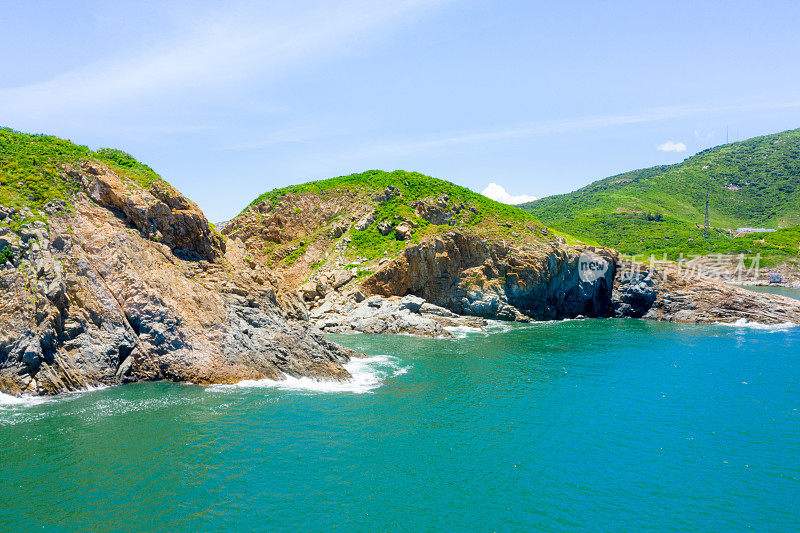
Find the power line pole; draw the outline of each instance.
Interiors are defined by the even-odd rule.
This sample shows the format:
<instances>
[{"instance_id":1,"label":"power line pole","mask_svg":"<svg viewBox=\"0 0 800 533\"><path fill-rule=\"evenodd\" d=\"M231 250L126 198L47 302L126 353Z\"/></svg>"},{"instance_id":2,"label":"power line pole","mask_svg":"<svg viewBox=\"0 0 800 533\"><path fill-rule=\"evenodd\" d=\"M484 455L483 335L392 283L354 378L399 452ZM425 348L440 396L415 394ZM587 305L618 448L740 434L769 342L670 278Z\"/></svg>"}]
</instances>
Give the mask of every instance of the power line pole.
<instances>
[{"instance_id":1,"label":"power line pole","mask_svg":"<svg viewBox=\"0 0 800 533\"><path fill-rule=\"evenodd\" d=\"M710 217L709 216L709 187L707 187L707 192L705 206L705 212L704 235L707 240L709 236Z\"/></svg>"}]
</instances>

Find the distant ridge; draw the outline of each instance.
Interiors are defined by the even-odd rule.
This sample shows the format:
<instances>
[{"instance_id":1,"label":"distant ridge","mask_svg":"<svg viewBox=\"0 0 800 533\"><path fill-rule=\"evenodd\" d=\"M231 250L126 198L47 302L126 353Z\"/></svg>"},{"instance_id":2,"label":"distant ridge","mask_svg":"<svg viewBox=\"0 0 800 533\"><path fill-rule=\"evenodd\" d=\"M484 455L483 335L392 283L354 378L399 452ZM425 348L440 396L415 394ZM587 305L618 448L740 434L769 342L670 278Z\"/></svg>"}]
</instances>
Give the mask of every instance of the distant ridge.
<instances>
[{"instance_id":1,"label":"distant ridge","mask_svg":"<svg viewBox=\"0 0 800 533\"><path fill-rule=\"evenodd\" d=\"M789 228L800 224L800 128L707 149L677 164L657 166L623 173L600 180L571 193L552 196L520 205L549 226L584 240L615 247L629 253L666 252L695 252L760 251L752 245L740 246L744 241L730 242L730 230L745 227L772 229ZM785 244L786 229L773 234L772 240L781 250L763 250L769 253L798 253L793 241ZM704 225L706 200L708 200L711 234L706 241L700 227Z\"/></svg>"}]
</instances>

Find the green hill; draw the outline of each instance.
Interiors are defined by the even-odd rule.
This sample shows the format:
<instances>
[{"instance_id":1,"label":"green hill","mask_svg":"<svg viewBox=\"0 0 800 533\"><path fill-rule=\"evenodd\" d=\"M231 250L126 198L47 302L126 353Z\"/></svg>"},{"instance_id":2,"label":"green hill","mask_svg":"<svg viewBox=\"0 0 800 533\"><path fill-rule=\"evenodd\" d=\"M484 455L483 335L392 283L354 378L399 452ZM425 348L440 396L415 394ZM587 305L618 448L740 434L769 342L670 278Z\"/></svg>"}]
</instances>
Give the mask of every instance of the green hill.
<instances>
[{"instance_id":1,"label":"green hill","mask_svg":"<svg viewBox=\"0 0 800 533\"><path fill-rule=\"evenodd\" d=\"M250 250L258 251L269 264L293 265L311 250L321 251L326 257L331 255L341 239L346 239L345 254L353 260L374 261L386 257L393 257L407 246L416 244L428 236L453 230L482 235L490 238L536 242L558 238L529 213L512 206L497 202L463 187L415 172L371 170L361 173L299 184L270 191L259 196L233 220L226 224L222 233L243 240ZM413 230L408 237L398 237L396 230L405 221ZM366 215L375 221L358 230L354 223ZM323 260L316 257L312 262L318 267ZM349 231L336 229L353 227Z\"/></svg>"},{"instance_id":2,"label":"green hill","mask_svg":"<svg viewBox=\"0 0 800 533\"><path fill-rule=\"evenodd\" d=\"M589 242L615 247L624 253L647 254L748 253L776 256L797 256L797 229L787 229L800 224L800 129L707 149L679 163L632 171L600 180L571 193L544 198L521 206L549 226ZM740 227L759 227L782 230L776 233L752 235L733 238L729 230ZM707 239L703 230L706 199L708 199L711 230Z\"/></svg>"},{"instance_id":3,"label":"green hill","mask_svg":"<svg viewBox=\"0 0 800 533\"><path fill-rule=\"evenodd\" d=\"M75 184L60 177L63 172L62 164L75 163L81 161L93 161L103 163L119 174L128 178L144 188L157 181L164 181L151 168L137 161L131 156L119 150L107 148L93 151L88 148L54 136L22 133L8 128L0 128L0 205L16 208L28 207L36 211L49 201L59 199L69 203L70 194L77 188Z\"/></svg>"}]
</instances>

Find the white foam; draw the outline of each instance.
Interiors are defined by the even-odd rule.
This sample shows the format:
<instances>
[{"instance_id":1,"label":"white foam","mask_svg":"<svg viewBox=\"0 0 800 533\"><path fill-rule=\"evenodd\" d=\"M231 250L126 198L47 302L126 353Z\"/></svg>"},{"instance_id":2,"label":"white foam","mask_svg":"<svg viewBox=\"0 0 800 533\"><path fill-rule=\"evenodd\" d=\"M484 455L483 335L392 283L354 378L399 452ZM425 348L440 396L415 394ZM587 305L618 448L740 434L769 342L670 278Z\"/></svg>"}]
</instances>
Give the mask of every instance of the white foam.
<instances>
[{"instance_id":1,"label":"white foam","mask_svg":"<svg viewBox=\"0 0 800 533\"><path fill-rule=\"evenodd\" d=\"M505 333L509 331L514 327L513 323L496 320L487 320L486 332L491 333Z\"/></svg>"},{"instance_id":2,"label":"white foam","mask_svg":"<svg viewBox=\"0 0 800 533\"><path fill-rule=\"evenodd\" d=\"M50 398L39 396L28 395L16 396L0 393L0 406L20 406L18 405L26 406L39 404L48 401Z\"/></svg>"},{"instance_id":3,"label":"white foam","mask_svg":"<svg viewBox=\"0 0 800 533\"><path fill-rule=\"evenodd\" d=\"M72 391L68 391L54 396L44 396L29 394L24 394L20 396L16 396L3 393L0 393L0 408L7 407L15 407L20 406L25 407L37 405L50 402L60 401L72 397L109 388L108 385L97 384L99 385L88 386L85 388Z\"/></svg>"},{"instance_id":4,"label":"white foam","mask_svg":"<svg viewBox=\"0 0 800 533\"><path fill-rule=\"evenodd\" d=\"M479 333L483 334L488 333L483 328L477 327L465 326L446 326L442 329L452 334L452 338L459 339L465 339L468 334L472 334Z\"/></svg>"},{"instance_id":5,"label":"white foam","mask_svg":"<svg viewBox=\"0 0 800 533\"><path fill-rule=\"evenodd\" d=\"M335 393L348 392L358 394L369 393L381 386L388 377L395 377L406 373L410 367L401 365L398 358L386 354L362 358L353 358L343 367L352 375L350 379L341 381L299 377L285 376L279 380L264 379L260 380L244 380L232 385L215 385L207 388L208 391L223 391L238 388L272 388L291 391L306 391L324 393Z\"/></svg>"},{"instance_id":6,"label":"white foam","mask_svg":"<svg viewBox=\"0 0 800 533\"><path fill-rule=\"evenodd\" d=\"M67 392L66 394L78 395L86 393L98 391L110 388L110 385L100 384L95 385L91 385L86 387L85 388Z\"/></svg>"},{"instance_id":7,"label":"white foam","mask_svg":"<svg viewBox=\"0 0 800 533\"><path fill-rule=\"evenodd\" d=\"M733 322L728 323L720 322L715 322L715 324L724 326L769 331L786 331L793 328L798 327L798 325L790 322L788 322L777 324L765 324L743 318L741 318Z\"/></svg>"},{"instance_id":8,"label":"white foam","mask_svg":"<svg viewBox=\"0 0 800 533\"><path fill-rule=\"evenodd\" d=\"M543 324L547 322L538 322L524 323L495 320L487 320L485 327L462 326L446 326L443 329L451 333L455 339L463 339L472 334L480 334L484 336L507 333L513 329L517 329L531 326L535 324Z\"/></svg>"}]
</instances>

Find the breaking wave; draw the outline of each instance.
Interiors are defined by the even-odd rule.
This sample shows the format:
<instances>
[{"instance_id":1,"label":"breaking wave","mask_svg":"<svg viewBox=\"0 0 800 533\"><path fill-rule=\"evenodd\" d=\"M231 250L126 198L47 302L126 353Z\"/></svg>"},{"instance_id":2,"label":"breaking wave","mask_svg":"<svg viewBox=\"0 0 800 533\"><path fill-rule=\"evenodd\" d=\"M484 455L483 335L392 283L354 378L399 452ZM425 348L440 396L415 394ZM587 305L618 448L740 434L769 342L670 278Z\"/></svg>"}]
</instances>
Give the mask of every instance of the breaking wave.
<instances>
[{"instance_id":1,"label":"breaking wave","mask_svg":"<svg viewBox=\"0 0 800 533\"><path fill-rule=\"evenodd\" d=\"M338 393L347 392L357 394L369 393L380 387L386 379L407 373L411 366L403 366L397 357L386 355L378 355L370 357L353 358L343 366L352 375L350 379L341 381L287 376L279 380L266 379L258 380L244 380L232 385L216 385L210 386L205 390L218 392L242 388L271 388L289 391L303 391L325 393Z\"/></svg>"},{"instance_id":2,"label":"breaking wave","mask_svg":"<svg viewBox=\"0 0 800 533\"><path fill-rule=\"evenodd\" d=\"M42 396L29 394L25 394L18 396L0 393L0 408L11 406L31 406L51 402L63 400L75 396L108 388L108 385L94 385L81 389L66 392L52 396Z\"/></svg>"},{"instance_id":3,"label":"breaking wave","mask_svg":"<svg viewBox=\"0 0 800 533\"><path fill-rule=\"evenodd\" d=\"M0 393L0 408L8 406L27 406L41 404L52 400L51 398L39 396L28 395L16 396Z\"/></svg>"},{"instance_id":4,"label":"breaking wave","mask_svg":"<svg viewBox=\"0 0 800 533\"><path fill-rule=\"evenodd\" d=\"M798 327L798 325L790 322L788 322L777 324L766 324L748 320L744 318L740 318L734 322L727 323L723 322L715 322L715 325L719 325L738 328L743 328L767 331L786 331L790 329Z\"/></svg>"}]
</instances>

